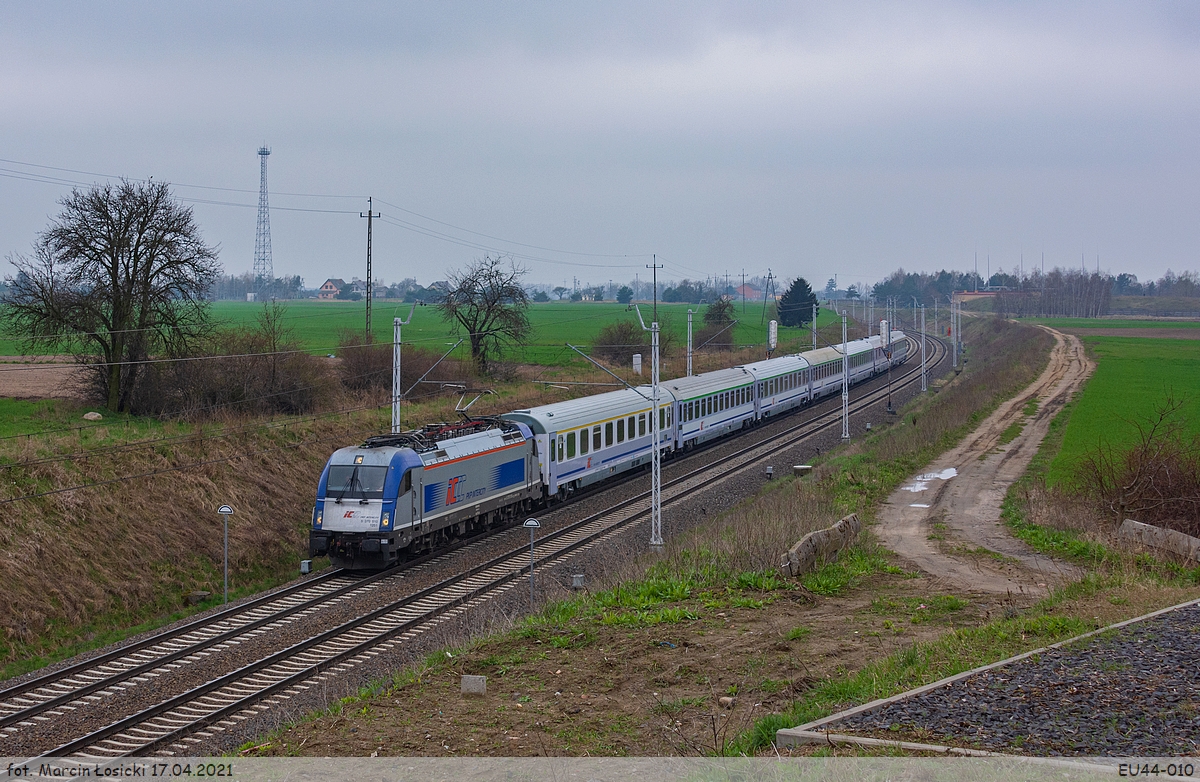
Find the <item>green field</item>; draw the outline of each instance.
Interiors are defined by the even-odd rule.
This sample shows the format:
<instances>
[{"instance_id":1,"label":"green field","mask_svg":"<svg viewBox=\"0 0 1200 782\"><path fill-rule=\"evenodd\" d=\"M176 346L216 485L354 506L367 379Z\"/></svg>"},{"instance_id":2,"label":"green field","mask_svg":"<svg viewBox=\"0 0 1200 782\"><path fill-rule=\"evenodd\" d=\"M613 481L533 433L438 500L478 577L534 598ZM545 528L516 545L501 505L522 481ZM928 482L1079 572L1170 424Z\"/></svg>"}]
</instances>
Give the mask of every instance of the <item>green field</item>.
<instances>
[{"instance_id":1,"label":"green field","mask_svg":"<svg viewBox=\"0 0 1200 782\"><path fill-rule=\"evenodd\" d=\"M1083 335L1082 339L1096 362L1096 370L1078 399L1067 425L1061 450L1051 464L1048 479L1052 484L1070 478L1074 464L1100 443L1116 445L1132 441L1136 436L1135 422L1146 420L1170 396L1185 403L1178 418L1191 432L1200 433L1200 340L1094 336Z\"/></svg>"},{"instance_id":2,"label":"green field","mask_svg":"<svg viewBox=\"0 0 1200 782\"><path fill-rule=\"evenodd\" d=\"M589 346L601 328L622 319L636 320L637 315L619 303L551 302L532 305L529 312L534 331L530 345L512 358L527 364L556 365L581 361L564 343L585 347ZM317 354L336 353L340 334L346 330L361 333L365 325L365 305L361 302L322 302L303 300L286 303L286 319L303 347ZM453 329L442 319L435 307L418 307L414 310L411 324L403 329L403 343L442 353L457 340ZM659 302L658 309L664 332L673 334L678 346L686 344L687 309L694 310L694 331L701 330L704 305L666 304ZM738 345L765 345L766 325L761 325L762 303L747 303L744 315L739 301L735 306L735 316L740 321L734 328L734 342ZM394 317L407 318L411 305L388 301L375 301L372 308L372 332L375 342L392 342ZM223 301L213 304L212 313L217 321L228 326L251 323L262 309L262 304ZM805 349L811 345L808 328L780 328L780 351L789 352ZM0 355L21 355L20 342L4 338L0 343ZM818 319L818 327L830 326L838 319L833 313L822 310ZM651 305L641 304L642 315L649 322L652 309ZM459 348L462 358L467 356L465 344Z\"/></svg>"},{"instance_id":3,"label":"green field","mask_svg":"<svg viewBox=\"0 0 1200 782\"><path fill-rule=\"evenodd\" d=\"M1129 328L1149 328L1154 329L1173 328L1200 328L1200 321L1188 320L1169 320L1081 318L1053 318L1051 319L1028 319L1022 321L1044 325L1061 330L1094 329Z\"/></svg>"}]
</instances>

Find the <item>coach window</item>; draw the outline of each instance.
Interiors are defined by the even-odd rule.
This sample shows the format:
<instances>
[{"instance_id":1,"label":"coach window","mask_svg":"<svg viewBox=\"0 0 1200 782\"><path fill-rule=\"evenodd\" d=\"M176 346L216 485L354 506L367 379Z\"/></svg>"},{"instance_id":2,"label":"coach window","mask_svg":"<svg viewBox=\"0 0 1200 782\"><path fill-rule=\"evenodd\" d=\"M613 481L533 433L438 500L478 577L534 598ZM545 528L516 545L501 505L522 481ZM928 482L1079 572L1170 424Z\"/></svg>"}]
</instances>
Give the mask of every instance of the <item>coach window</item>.
<instances>
[{"instance_id":1,"label":"coach window","mask_svg":"<svg viewBox=\"0 0 1200 782\"><path fill-rule=\"evenodd\" d=\"M579 434L579 451L581 455L586 455L589 451L589 429L583 429Z\"/></svg>"},{"instance_id":2,"label":"coach window","mask_svg":"<svg viewBox=\"0 0 1200 782\"><path fill-rule=\"evenodd\" d=\"M631 440L636 437L636 421L635 417L631 416L627 420L627 424L628 438Z\"/></svg>"},{"instance_id":3,"label":"coach window","mask_svg":"<svg viewBox=\"0 0 1200 782\"><path fill-rule=\"evenodd\" d=\"M613 444L613 422L606 422L604 433L605 433L604 442L605 447L611 447Z\"/></svg>"},{"instance_id":4,"label":"coach window","mask_svg":"<svg viewBox=\"0 0 1200 782\"><path fill-rule=\"evenodd\" d=\"M564 437L560 435L558 438L558 460L559 462L563 461L564 455Z\"/></svg>"},{"instance_id":5,"label":"coach window","mask_svg":"<svg viewBox=\"0 0 1200 782\"><path fill-rule=\"evenodd\" d=\"M616 423L616 443L622 443L625 439L625 419L621 418Z\"/></svg>"},{"instance_id":6,"label":"coach window","mask_svg":"<svg viewBox=\"0 0 1200 782\"><path fill-rule=\"evenodd\" d=\"M646 436L646 418L645 414L638 414L638 422L639 436Z\"/></svg>"},{"instance_id":7,"label":"coach window","mask_svg":"<svg viewBox=\"0 0 1200 782\"><path fill-rule=\"evenodd\" d=\"M574 458L576 451L576 432L569 432L566 437L566 455L568 459Z\"/></svg>"},{"instance_id":8,"label":"coach window","mask_svg":"<svg viewBox=\"0 0 1200 782\"><path fill-rule=\"evenodd\" d=\"M598 451L602 447L601 442L601 428L597 424L592 431L592 439L593 451Z\"/></svg>"}]
</instances>

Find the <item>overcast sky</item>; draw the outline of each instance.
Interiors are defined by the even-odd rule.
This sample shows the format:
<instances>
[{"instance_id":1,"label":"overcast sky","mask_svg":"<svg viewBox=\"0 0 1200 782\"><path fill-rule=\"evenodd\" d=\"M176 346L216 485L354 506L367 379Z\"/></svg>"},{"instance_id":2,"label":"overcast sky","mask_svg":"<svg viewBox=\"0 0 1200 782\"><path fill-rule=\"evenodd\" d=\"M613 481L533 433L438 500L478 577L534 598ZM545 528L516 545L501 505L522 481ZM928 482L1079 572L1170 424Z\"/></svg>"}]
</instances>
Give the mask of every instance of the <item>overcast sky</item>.
<instances>
[{"instance_id":1,"label":"overcast sky","mask_svg":"<svg viewBox=\"0 0 1200 782\"><path fill-rule=\"evenodd\" d=\"M0 159L0 254L26 253L73 183L88 185L107 175L170 181L192 203L204 235L231 274L252 269L261 143L268 143L274 272L300 276L313 288L329 277L364 276L366 196L383 215L374 235L376 277L429 282L489 251L513 252L540 283L627 281L657 253L667 278L765 274L872 283L893 270L969 269L978 251L980 270L1033 264L1089 266L1151 278L1200 266L1200 3L898 3L455 3L7 2L0 6Z\"/></svg>"}]
</instances>

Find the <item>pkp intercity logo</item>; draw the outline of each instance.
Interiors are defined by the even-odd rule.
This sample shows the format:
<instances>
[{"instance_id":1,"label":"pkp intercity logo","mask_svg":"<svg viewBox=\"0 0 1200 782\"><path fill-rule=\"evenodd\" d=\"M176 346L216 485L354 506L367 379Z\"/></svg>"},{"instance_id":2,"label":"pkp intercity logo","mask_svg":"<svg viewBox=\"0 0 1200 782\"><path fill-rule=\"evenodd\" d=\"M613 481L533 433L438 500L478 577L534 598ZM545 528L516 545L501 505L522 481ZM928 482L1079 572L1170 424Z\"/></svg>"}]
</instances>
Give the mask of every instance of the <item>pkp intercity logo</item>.
<instances>
[{"instance_id":1,"label":"pkp intercity logo","mask_svg":"<svg viewBox=\"0 0 1200 782\"><path fill-rule=\"evenodd\" d=\"M455 504L461 499L459 492L459 483L465 479L465 474L448 479L444 504L448 506Z\"/></svg>"}]
</instances>

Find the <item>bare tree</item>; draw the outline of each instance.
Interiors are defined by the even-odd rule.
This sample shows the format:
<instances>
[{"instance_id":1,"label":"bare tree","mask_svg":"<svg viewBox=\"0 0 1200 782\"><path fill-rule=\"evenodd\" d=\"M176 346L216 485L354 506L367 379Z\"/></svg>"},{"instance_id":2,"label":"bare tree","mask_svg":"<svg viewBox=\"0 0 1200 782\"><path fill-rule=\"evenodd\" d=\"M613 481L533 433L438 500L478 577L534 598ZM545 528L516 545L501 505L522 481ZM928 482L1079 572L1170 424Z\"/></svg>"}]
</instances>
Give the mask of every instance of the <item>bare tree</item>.
<instances>
[{"instance_id":1,"label":"bare tree","mask_svg":"<svg viewBox=\"0 0 1200 782\"><path fill-rule=\"evenodd\" d=\"M449 277L449 290L438 305L445 319L456 322L465 331L470 344L472 358L482 373L487 373L491 363L504 347L525 344L531 332L527 311L530 303L521 281L527 271L508 258L484 256L462 271L453 273Z\"/></svg>"},{"instance_id":2,"label":"bare tree","mask_svg":"<svg viewBox=\"0 0 1200 782\"><path fill-rule=\"evenodd\" d=\"M220 272L216 248L203 244L191 210L173 199L166 183L121 181L119 185L98 185L85 192L75 190L60 202L63 210L37 238L32 259L18 255L9 259L17 267L17 276L5 278L9 288L5 299L9 333L27 340L26 352L43 349L69 352L96 365L96 384L111 411L127 410L144 361L153 354L183 355L209 328L206 293Z\"/></svg>"}]
</instances>

